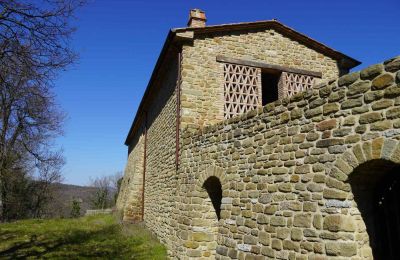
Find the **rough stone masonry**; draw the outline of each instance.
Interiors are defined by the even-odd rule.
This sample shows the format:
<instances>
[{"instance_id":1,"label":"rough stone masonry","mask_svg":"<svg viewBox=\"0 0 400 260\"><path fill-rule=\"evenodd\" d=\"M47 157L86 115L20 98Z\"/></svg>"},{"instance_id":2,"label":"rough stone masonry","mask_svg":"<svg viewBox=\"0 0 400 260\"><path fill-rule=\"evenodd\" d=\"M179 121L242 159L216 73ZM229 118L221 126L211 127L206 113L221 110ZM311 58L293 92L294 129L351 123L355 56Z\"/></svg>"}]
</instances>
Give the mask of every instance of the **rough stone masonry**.
<instances>
[{"instance_id":1,"label":"rough stone masonry","mask_svg":"<svg viewBox=\"0 0 400 260\"><path fill-rule=\"evenodd\" d=\"M352 182L351 177L371 178L371 175L381 175L381 171L388 171L400 163L400 57L316 86L312 89L298 94L288 99L279 100L262 108L206 128L195 134L185 134L183 140L182 164L179 173L180 186L177 200L181 211L177 226L179 236L183 245L181 256L200 257L215 245L217 259L267 259L372 259L370 240L365 221L369 216L363 216L358 207L367 196L357 198L354 193L355 185L365 185L359 179ZM202 187L202 183L211 176L218 176L222 185L222 195L221 217L219 221L210 217L206 191ZM214 237L210 236L214 226L217 230Z\"/></svg>"},{"instance_id":2,"label":"rough stone masonry","mask_svg":"<svg viewBox=\"0 0 400 260\"><path fill-rule=\"evenodd\" d=\"M142 221L168 247L169 258L188 259L370 259L396 259L396 245L400 233L398 221L400 204L398 199L400 154L400 57L348 74L349 69L359 63L354 60L296 32L276 21L269 21L205 27L205 14L198 9L190 13L193 26L171 30L126 141L129 148L128 162L117 203L125 221ZM247 61L246 65L265 64L258 72L307 71L320 73L319 83L292 96L280 99L224 121L224 63L215 58L220 55ZM263 88L259 77L256 86Z\"/></svg>"}]
</instances>

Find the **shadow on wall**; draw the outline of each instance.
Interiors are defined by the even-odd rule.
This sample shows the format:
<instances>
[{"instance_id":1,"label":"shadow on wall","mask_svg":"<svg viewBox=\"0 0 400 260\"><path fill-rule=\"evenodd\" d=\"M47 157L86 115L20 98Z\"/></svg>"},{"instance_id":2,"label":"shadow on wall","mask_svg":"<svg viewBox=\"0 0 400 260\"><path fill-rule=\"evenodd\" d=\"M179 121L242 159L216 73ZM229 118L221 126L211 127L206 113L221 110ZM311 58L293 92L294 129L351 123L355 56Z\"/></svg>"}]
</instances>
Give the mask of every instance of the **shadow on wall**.
<instances>
[{"instance_id":1,"label":"shadow on wall","mask_svg":"<svg viewBox=\"0 0 400 260\"><path fill-rule=\"evenodd\" d=\"M400 241L400 165L384 160L373 160L363 164L356 168L350 176L349 182L352 188L353 194L367 229L370 240L370 245L373 250L374 259L382 260L385 259L400 259L400 253L398 249Z\"/></svg>"},{"instance_id":2,"label":"shadow on wall","mask_svg":"<svg viewBox=\"0 0 400 260\"><path fill-rule=\"evenodd\" d=\"M217 177L213 176L211 176L204 182L203 187L207 192L210 198L216 213L218 220L220 220L221 205L222 195L222 186L220 181Z\"/></svg>"}]
</instances>

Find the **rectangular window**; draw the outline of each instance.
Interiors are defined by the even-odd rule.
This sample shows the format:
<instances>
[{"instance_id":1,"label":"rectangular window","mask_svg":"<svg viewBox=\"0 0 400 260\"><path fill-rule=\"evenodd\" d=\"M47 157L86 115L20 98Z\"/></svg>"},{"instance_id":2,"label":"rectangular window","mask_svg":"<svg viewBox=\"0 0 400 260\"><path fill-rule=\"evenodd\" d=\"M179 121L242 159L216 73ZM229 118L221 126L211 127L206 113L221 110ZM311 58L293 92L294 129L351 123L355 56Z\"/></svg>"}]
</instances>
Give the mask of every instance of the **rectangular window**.
<instances>
[{"instance_id":1,"label":"rectangular window","mask_svg":"<svg viewBox=\"0 0 400 260\"><path fill-rule=\"evenodd\" d=\"M299 92L305 91L313 86L317 78L321 78L321 73L285 67L281 66L249 61L244 61L218 56L217 60L224 62L223 68L224 70L224 118L227 119L247 112L256 108L286 97L290 97ZM235 62L244 62L239 64Z\"/></svg>"},{"instance_id":2,"label":"rectangular window","mask_svg":"<svg viewBox=\"0 0 400 260\"><path fill-rule=\"evenodd\" d=\"M282 73L278 88L279 88L282 96L279 96L279 98L289 97L295 94L306 90L310 88L314 85L315 78L312 76L293 73L286 72L282 72Z\"/></svg>"},{"instance_id":3,"label":"rectangular window","mask_svg":"<svg viewBox=\"0 0 400 260\"><path fill-rule=\"evenodd\" d=\"M224 86L224 99L225 97L224 116L227 119L254 109L261 105L261 70L258 68L248 66L225 63L224 66L224 77L225 81Z\"/></svg>"}]
</instances>

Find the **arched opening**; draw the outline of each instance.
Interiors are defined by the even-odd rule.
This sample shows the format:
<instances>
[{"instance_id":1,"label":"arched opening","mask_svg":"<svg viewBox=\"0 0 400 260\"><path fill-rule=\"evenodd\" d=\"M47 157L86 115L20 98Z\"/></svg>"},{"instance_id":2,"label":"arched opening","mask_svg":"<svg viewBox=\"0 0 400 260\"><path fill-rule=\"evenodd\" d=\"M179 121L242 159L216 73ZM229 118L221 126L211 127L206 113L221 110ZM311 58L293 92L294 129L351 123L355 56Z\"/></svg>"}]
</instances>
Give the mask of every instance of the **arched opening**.
<instances>
[{"instance_id":1,"label":"arched opening","mask_svg":"<svg viewBox=\"0 0 400 260\"><path fill-rule=\"evenodd\" d=\"M204 182L203 187L207 192L210 198L216 214L219 221L220 217L221 208L222 192L222 187L220 182L218 178L214 176L211 176Z\"/></svg>"},{"instance_id":2,"label":"arched opening","mask_svg":"<svg viewBox=\"0 0 400 260\"><path fill-rule=\"evenodd\" d=\"M363 164L356 168L349 178L349 182L352 188L353 195L365 224L367 229L374 258L378 260L396 259L400 259L400 250L397 248L400 243L400 165L384 160L373 160Z\"/></svg>"}]
</instances>

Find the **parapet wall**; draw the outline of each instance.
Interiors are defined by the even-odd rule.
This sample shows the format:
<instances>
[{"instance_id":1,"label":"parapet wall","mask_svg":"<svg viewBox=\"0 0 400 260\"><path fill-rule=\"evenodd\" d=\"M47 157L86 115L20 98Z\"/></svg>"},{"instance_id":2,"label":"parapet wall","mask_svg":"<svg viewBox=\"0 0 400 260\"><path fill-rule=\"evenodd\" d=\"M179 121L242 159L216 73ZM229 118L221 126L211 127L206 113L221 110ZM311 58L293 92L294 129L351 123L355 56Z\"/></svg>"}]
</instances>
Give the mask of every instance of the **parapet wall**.
<instances>
[{"instance_id":1,"label":"parapet wall","mask_svg":"<svg viewBox=\"0 0 400 260\"><path fill-rule=\"evenodd\" d=\"M179 212L176 225L179 248L174 254L182 258L207 258L215 256L220 259L238 258L243 259L324 259L328 256L334 258L372 259L371 239L365 215L361 215L360 209L362 202L357 201L351 179L353 175L364 174L369 168L383 171L390 167L372 167L380 162L396 165L400 162L400 57L393 59L347 75L286 99L281 100L243 115L206 128L195 134L183 134L176 206ZM203 185L210 176L218 177L222 186L221 218L218 220L215 214L209 214L212 206ZM364 178L371 178L375 172L370 172ZM359 171L365 165L372 166Z\"/></svg>"}]
</instances>

